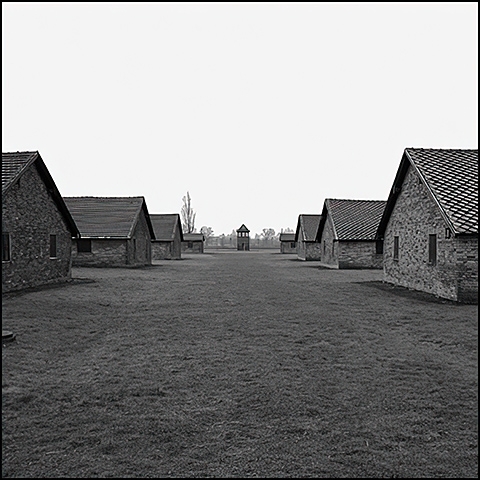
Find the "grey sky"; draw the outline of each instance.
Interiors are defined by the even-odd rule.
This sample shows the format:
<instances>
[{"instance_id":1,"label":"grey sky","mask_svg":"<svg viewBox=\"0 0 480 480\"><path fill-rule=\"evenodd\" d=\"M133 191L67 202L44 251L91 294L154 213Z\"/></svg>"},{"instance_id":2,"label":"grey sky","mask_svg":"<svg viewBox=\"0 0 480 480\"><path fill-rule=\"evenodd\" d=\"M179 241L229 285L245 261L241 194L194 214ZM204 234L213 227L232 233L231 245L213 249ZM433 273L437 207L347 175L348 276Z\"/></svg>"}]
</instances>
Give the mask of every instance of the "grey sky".
<instances>
[{"instance_id":1,"label":"grey sky","mask_svg":"<svg viewBox=\"0 0 480 480\"><path fill-rule=\"evenodd\" d=\"M451 3L25 3L2 2L2 151L39 150L62 195L145 196L150 213L180 213L183 197L189 190L198 228L211 225L215 234L228 233L243 223L255 234L266 228L295 228L299 213L320 213L325 197L386 200L404 148L478 148L478 3Z\"/></svg>"}]
</instances>

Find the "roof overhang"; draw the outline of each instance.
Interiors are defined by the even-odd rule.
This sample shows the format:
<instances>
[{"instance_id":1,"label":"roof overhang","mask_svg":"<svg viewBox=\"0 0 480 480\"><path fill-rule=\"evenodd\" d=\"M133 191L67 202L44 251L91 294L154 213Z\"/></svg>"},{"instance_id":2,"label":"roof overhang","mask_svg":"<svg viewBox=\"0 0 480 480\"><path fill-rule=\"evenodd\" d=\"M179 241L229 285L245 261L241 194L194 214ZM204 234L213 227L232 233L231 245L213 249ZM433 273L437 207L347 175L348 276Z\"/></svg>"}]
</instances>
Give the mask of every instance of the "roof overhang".
<instances>
[{"instance_id":1,"label":"roof overhang","mask_svg":"<svg viewBox=\"0 0 480 480\"><path fill-rule=\"evenodd\" d=\"M455 237L459 235L449 217L439 202L436 196L432 190L423 174L417 167L408 153L407 149L405 149L396 175L388 197L385 209L382 216L377 230L376 237L377 240L383 240L383 239L388 222L397 200L401 192L403 183L407 174L409 167L413 168L421 180L427 191L429 196L439 209L442 217L448 227L452 232Z\"/></svg>"},{"instance_id":2,"label":"roof overhang","mask_svg":"<svg viewBox=\"0 0 480 480\"><path fill-rule=\"evenodd\" d=\"M18 173L15 177L3 191L2 189L2 195L5 195L14 184L17 183L23 174L31 165L35 165L36 168L39 175L43 181L46 188L60 211L73 238L80 238L80 233L76 224L70 212L44 162L38 151L36 151L32 157Z\"/></svg>"}]
</instances>

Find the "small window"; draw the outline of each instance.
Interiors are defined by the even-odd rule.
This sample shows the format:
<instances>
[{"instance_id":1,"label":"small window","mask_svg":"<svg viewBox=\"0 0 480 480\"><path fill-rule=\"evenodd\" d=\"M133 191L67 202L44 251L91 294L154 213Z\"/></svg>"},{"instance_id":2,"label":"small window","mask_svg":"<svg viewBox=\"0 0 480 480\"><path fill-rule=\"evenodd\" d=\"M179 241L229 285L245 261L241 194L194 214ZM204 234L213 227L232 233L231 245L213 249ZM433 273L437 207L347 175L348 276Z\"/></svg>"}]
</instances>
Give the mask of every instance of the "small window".
<instances>
[{"instance_id":1,"label":"small window","mask_svg":"<svg viewBox=\"0 0 480 480\"><path fill-rule=\"evenodd\" d=\"M7 233L3 234L2 232L2 261L9 261L11 260L10 249L10 234Z\"/></svg>"},{"instance_id":2,"label":"small window","mask_svg":"<svg viewBox=\"0 0 480 480\"><path fill-rule=\"evenodd\" d=\"M436 265L437 257L437 235L435 234L430 234L429 237L428 261L430 265Z\"/></svg>"},{"instance_id":3,"label":"small window","mask_svg":"<svg viewBox=\"0 0 480 480\"><path fill-rule=\"evenodd\" d=\"M188 242L188 248L191 248L189 249L193 248L193 242Z\"/></svg>"},{"instance_id":4,"label":"small window","mask_svg":"<svg viewBox=\"0 0 480 480\"><path fill-rule=\"evenodd\" d=\"M393 260L398 261L399 259L399 238L398 236L394 236L393 255Z\"/></svg>"},{"instance_id":5,"label":"small window","mask_svg":"<svg viewBox=\"0 0 480 480\"><path fill-rule=\"evenodd\" d=\"M446 229L445 227L445 238L447 239L451 238L452 234L451 229L447 227Z\"/></svg>"},{"instance_id":6,"label":"small window","mask_svg":"<svg viewBox=\"0 0 480 480\"><path fill-rule=\"evenodd\" d=\"M92 251L92 246L91 239L81 239L77 240L77 252L80 253L91 253Z\"/></svg>"},{"instance_id":7,"label":"small window","mask_svg":"<svg viewBox=\"0 0 480 480\"><path fill-rule=\"evenodd\" d=\"M290 248L295 248L296 246L295 242L291 242L290 246L292 247Z\"/></svg>"},{"instance_id":8,"label":"small window","mask_svg":"<svg viewBox=\"0 0 480 480\"><path fill-rule=\"evenodd\" d=\"M57 256L57 235L52 235L54 234L50 235L50 258L56 258Z\"/></svg>"}]
</instances>

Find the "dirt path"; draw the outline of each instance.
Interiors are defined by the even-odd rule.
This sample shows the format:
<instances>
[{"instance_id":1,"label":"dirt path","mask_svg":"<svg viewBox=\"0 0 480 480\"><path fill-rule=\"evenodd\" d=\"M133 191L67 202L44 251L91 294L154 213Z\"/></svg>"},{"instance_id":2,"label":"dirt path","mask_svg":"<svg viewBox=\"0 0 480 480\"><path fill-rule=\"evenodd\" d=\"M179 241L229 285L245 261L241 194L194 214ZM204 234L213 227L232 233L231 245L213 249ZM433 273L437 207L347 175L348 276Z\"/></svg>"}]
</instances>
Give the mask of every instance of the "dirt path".
<instances>
[{"instance_id":1,"label":"dirt path","mask_svg":"<svg viewBox=\"0 0 480 480\"><path fill-rule=\"evenodd\" d=\"M344 271L321 269L317 262L298 262L295 256L269 251L237 252L211 251L201 255L185 255L182 261L161 261L146 269L75 269L72 285L7 296L3 300L3 328L16 332L17 341L2 348L3 476L258 477L404 477L427 476L474 477L477 472L477 306L463 306L436 300L428 296L382 286L380 271Z\"/></svg>"}]
</instances>

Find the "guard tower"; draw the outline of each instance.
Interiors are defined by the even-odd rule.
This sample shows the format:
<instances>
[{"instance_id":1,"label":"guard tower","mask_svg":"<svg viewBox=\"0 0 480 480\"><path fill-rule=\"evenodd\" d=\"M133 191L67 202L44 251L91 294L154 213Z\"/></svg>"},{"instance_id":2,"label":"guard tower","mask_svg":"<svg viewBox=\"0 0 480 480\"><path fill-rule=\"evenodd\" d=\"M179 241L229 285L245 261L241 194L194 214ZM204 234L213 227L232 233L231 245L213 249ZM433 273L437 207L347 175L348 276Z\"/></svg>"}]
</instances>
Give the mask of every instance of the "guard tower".
<instances>
[{"instance_id":1,"label":"guard tower","mask_svg":"<svg viewBox=\"0 0 480 480\"><path fill-rule=\"evenodd\" d=\"M249 251L249 232L250 232L247 227L243 224L240 228L236 230L237 234L237 250Z\"/></svg>"}]
</instances>

